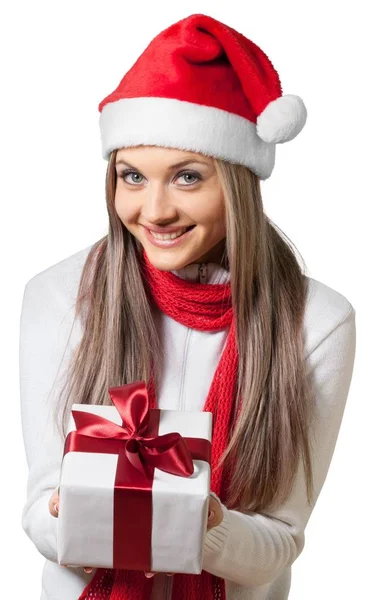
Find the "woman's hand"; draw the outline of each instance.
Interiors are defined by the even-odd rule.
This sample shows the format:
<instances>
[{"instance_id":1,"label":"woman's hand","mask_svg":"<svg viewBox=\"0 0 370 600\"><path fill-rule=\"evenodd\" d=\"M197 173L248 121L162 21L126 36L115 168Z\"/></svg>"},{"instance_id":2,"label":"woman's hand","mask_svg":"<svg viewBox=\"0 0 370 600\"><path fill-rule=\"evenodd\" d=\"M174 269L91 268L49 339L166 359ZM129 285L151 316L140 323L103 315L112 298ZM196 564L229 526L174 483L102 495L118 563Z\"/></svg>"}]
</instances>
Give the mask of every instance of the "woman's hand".
<instances>
[{"instance_id":1,"label":"woman's hand","mask_svg":"<svg viewBox=\"0 0 370 600\"><path fill-rule=\"evenodd\" d=\"M57 517L58 517L59 505L59 485L53 493L49 501L49 510L52 516ZM84 567L84 572L89 573L94 569L91 567ZM65 568L69 565L59 565ZM77 568L73 566L72 566L70 567Z\"/></svg>"},{"instance_id":2,"label":"woman's hand","mask_svg":"<svg viewBox=\"0 0 370 600\"><path fill-rule=\"evenodd\" d=\"M222 522L223 518L223 513L221 503L217 499L210 495L208 517L207 530L217 526Z\"/></svg>"},{"instance_id":3,"label":"woman's hand","mask_svg":"<svg viewBox=\"0 0 370 600\"><path fill-rule=\"evenodd\" d=\"M223 518L223 513L221 505L219 501L210 494L209 503L208 519L207 526L207 530L217 526L222 522ZM149 578L152 577L157 573L153 572L145 572L145 576ZM167 573L168 576L172 576L174 573Z\"/></svg>"}]
</instances>

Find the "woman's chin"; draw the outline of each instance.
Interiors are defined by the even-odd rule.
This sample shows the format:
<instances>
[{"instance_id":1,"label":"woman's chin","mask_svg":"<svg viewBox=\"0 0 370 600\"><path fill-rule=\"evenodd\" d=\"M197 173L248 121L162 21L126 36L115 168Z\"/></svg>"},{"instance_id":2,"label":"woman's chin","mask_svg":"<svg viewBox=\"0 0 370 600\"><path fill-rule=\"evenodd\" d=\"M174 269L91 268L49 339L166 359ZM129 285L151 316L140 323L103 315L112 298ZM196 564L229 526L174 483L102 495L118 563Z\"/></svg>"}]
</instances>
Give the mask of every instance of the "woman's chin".
<instances>
[{"instance_id":1,"label":"woman's chin","mask_svg":"<svg viewBox=\"0 0 370 600\"><path fill-rule=\"evenodd\" d=\"M160 255L160 252L150 251L146 250L147 255L149 260L157 269L165 271L179 270L188 264L192 262L192 260L182 259L182 260L178 258Z\"/></svg>"}]
</instances>

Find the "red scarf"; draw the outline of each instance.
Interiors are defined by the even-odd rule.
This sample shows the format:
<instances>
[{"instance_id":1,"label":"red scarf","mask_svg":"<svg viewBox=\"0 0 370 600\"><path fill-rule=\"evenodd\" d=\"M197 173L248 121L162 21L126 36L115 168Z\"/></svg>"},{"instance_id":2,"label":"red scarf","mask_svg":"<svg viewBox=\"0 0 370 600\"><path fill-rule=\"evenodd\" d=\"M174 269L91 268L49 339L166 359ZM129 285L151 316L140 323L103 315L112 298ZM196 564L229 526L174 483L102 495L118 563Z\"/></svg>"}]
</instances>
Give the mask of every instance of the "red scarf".
<instances>
[{"instance_id":1,"label":"red scarf","mask_svg":"<svg viewBox=\"0 0 370 600\"><path fill-rule=\"evenodd\" d=\"M193 329L204 331L218 331L230 325L227 341L212 381L203 409L213 413L212 467L211 490L224 502L229 478L223 469L215 468L228 443L233 417L233 402L237 371L238 357L231 300L231 284L202 284L192 281L185 280L169 271L161 271L150 263L144 250L142 263L144 278L147 283L147 293L160 310L175 320ZM98 568L78 600L150 600L153 580L145 577L144 572L119 569L110 569ZM173 575L173 590L172 597L177 600L226 600L224 579L212 575L204 570L200 575L178 574ZM152 377L147 385L151 409L156 407L155 385Z\"/></svg>"}]
</instances>

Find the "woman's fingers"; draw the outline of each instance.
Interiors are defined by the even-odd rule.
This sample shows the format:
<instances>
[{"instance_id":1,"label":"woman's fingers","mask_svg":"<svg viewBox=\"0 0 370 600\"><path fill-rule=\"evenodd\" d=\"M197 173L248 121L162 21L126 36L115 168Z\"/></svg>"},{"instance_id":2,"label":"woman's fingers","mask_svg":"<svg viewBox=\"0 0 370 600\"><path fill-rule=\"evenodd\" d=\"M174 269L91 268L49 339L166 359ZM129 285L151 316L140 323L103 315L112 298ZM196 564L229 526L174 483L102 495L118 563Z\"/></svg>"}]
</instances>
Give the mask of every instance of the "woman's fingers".
<instances>
[{"instance_id":1,"label":"woman's fingers","mask_svg":"<svg viewBox=\"0 0 370 600\"><path fill-rule=\"evenodd\" d=\"M222 507L219 501L212 496L210 496L209 509L208 515L207 530L217 526L222 522L223 518L223 514Z\"/></svg>"},{"instance_id":2,"label":"woman's fingers","mask_svg":"<svg viewBox=\"0 0 370 600\"><path fill-rule=\"evenodd\" d=\"M149 578L153 577L156 573L157 572L145 572L145 576L148 578ZM167 576L172 576L175 574L173 573L167 573Z\"/></svg>"},{"instance_id":3,"label":"woman's fingers","mask_svg":"<svg viewBox=\"0 0 370 600\"><path fill-rule=\"evenodd\" d=\"M87 573L91 573L93 569L93 567L84 567L84 571ZM64 568L68 568L66 567L73 568L78 568L78 566L74 565L59 565L63 567Z\"/></svg>"},{"instance_id":4,"label":"woman's fingers","mask_svg":"<svg viewBox=\"0 0 370 600\"><path fill-rule=\"evenodd\" d=\"M58 517L59 505L59 485L53 493L49 501L49 510L53 517Z\"/></svg>"}]
</instances>

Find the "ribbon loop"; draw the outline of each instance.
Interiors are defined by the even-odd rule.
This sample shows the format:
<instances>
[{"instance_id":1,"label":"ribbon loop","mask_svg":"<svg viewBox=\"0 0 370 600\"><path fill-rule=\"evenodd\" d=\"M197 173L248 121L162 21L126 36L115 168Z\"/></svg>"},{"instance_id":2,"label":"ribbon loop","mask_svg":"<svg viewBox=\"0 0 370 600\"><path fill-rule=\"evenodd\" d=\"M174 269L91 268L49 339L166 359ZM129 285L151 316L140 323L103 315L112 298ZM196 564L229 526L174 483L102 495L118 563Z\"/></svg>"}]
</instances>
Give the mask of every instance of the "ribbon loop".
<instances>
[{"instance_id":1,"label":"ribbon loop","mask_svg":"<svg viewBox=\"0 0 370 600\"><path fill-rule=\"evenodd\" d=\"M150 440L146 440L143 444L142 450L146 461L153 466L169 473L181 476L189 476L193 474L194 470L194 466L190 451L184 438L179 433L175 432L162 435Z\"/></svg>"},{"instance_id":2,"label":"ribbon loop","mask_svg":"<svg viewBox=\"0 0 370 600\"><path fill-rule=\"evenodd\" d=\"M149 403L148 392L145 381L138 381L117 387L110 387L108 391L110 398L115 405L121 417L127 431L137 435L144 435L148 425Z\"/></svg>"}]
</instances>

